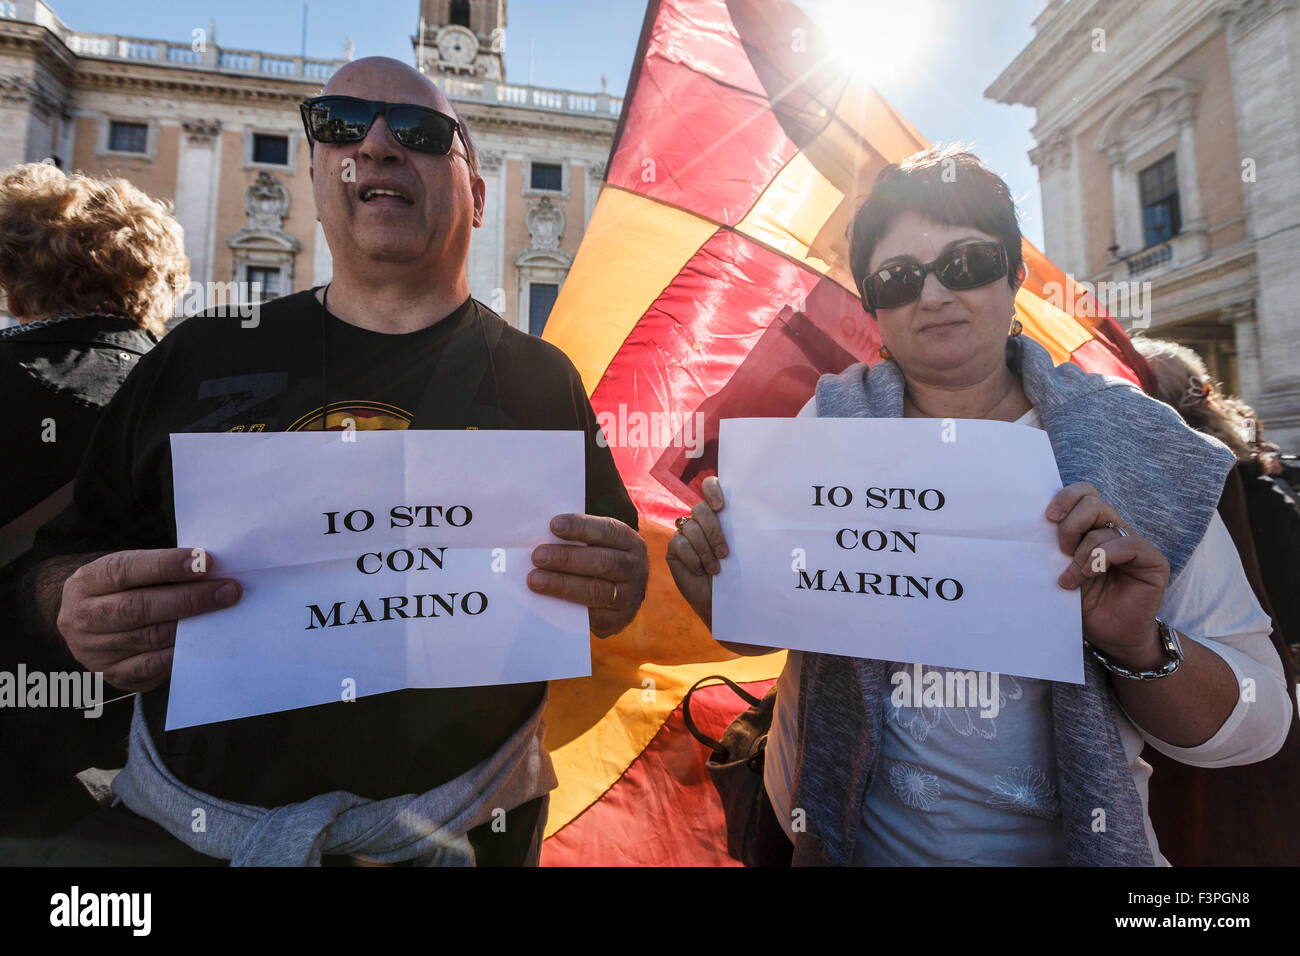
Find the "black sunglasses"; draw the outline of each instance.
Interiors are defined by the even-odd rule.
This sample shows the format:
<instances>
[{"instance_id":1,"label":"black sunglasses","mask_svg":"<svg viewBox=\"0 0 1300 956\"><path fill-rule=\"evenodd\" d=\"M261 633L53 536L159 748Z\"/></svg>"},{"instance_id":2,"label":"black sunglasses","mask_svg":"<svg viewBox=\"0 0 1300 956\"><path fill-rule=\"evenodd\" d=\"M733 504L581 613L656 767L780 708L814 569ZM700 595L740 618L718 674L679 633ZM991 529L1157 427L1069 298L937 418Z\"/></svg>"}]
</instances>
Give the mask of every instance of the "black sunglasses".
<instances>
[{"instance_id":1,"label":"black sunglasses","mask_svg":"<svg viewBox=\"0 0 1300 956\"><path fill-rule=\"evenodd\" d=\"M469 148L459 123L448 115L424 106L375 101L337 95L326 95L308 99L299 105L308 140L328 144L339 144L359 142L365 139L376 117L382 114L396 141L403 146L418 151L442 155L450 154L456 134L460 136L468 162Z\"/></svg>"},{"instance_id":2,"label":"black sunglasses","mask_svg":"<svg viewBox=\"0 0 1300 956\"><path fill-rule=\"evenodd\" d=\"M864 278L860 289L865 309L872 312L880 308L891 309L910 303L921 296L927 273L933 272L942 285L952 290L963 291L983 286L1006 276L1008 271L1007 255L1002 243L994 241L977 241L956 247L944 253L928 264L922 264L914 260L894 262L884 266Z\"/></svg>"}]
</instances>

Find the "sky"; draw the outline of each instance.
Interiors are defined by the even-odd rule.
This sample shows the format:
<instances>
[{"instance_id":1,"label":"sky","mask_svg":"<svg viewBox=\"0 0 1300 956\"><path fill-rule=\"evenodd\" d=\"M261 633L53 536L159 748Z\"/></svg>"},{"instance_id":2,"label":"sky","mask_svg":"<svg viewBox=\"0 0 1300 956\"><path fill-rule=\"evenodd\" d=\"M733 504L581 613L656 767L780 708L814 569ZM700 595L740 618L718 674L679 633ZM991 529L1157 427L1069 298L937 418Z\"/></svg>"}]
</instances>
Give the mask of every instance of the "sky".
<instances>
[{"instance_id":1,"label":"sky","mask_svg":"<svg viewBox=\"0 0 1300 956\"><path fill-rule=\"evenodd\" d=\"M963 141L1008 182L1020 212L1022 230L1032 243L1042 248L1041 202L1036 170L1027 158L1035 115L1028 107L1003 105L984 98L983 91L1033 37L1031 22L1044 6L1044 0L797 0L845 41L846 61L865 71L882 95L931 142ZM630 73L646 5L644 0L508 0L505 48L507 81L586 92L598 91L604 74L611 94L622 95ZM215 21L218 46L297 55L304 44L302 0L141 0L45 0L72 30L189 42L193 31ZM358 55L387 55L413 63L412 41L419 14L419 0L308 0L305 53L312 57L339 58L349 37Z\"/></svg>"}]
</instances>

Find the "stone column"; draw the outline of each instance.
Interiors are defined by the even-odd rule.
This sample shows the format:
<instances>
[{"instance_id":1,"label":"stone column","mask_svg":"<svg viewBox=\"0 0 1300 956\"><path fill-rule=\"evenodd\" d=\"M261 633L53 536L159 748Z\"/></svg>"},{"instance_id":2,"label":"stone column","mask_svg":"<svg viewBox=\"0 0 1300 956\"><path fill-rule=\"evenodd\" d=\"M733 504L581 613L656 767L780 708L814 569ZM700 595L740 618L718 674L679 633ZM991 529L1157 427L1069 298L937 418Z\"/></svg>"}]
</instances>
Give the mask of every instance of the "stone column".
<instances>
[{"instance_id":1,"label":"stone column","mask_svg":"<svg viewBox=\"0 0 1300 956\"><path fill-rule=\"evenodd\" d=\"M1241 398L1253 406L1259 399L1259 349L1254 305L1253 301L1247 301L1219 310L1220 321L1233 323Z\"/></svg>"},{"instance_id":2,"label":"stone column","mask_svg":"<svg viewBox=\"0 0 1300 956\"><path fill-rule=\"evenodd\" d=\"M322 285L332 280L332 254L327 242L321 223L316 220L313 247L312 287Z\"/></svg>"},{"instance_id":3,"label":"stone column","mask_svg":"<svg viewBox=\"0 0 1300 956\"><path fill-rule=\"evenodd\" d=\"M485 205L482 224L472 234L467 265L467 275L472 295L500 314L506 307L503 286L503 273L502 256L505 213L504 204L504 188L503 155L499 150L479 148L480 173L485 181Z\"/></svg>"},{"instance_id":4,"label":"stone column","mask_svg":"<svg viewBox=\"0 0 1300 956\"><path fill-rule=\"evenodd\" d=\"M1113 223L1120 254L1129 255L1145 247L1144 233L1140 216L1141 203L1138 189L1137 178L1129 173L1126 168L1124 152L1121 146L1114 145L1107 148L1107 159L1110 169L1112 182Z\"/></svg>"},{"instance_id":5,"label":"stone column","mask_svg":"<svg viewBox=\"0 0 1300 956\"><path fill-rule=\"evenodd\" d=\"M1044 253L1065 272L1072 275L1081 275L1086 273L1081 244L1074 241L1082 229L1077 217L1077 184L1072 172L1072 150L1069 135L1063 128L1045 136L1042 143L1029 152L1029 157L1039 171L1041 197L1043 208L1057 210L1057 215L1044 216Z\"/></svg>"},{"instance_id":6,"label":"stone column","mask_svg":"<svg viewBox=\"0 0 1300 956\"><path fill-rule=\"evenodd\" d=\"M30 111L29 98L29 81L20 74L0 75L0 169L26 162Z\"/></svg>"},{"instance_id":7,"label":"stone column","mask_svg":"<svg viewBox=\"0 0 1300 956\"><path fill-rule=\"evenodd\" d=\"M1175 114L1178 130L1178 141L1175 158L1179 191L1181 230L1185 232L1203 232L1206 226L1202 211L1196 155L1193 107L1189 96L1178 100Z\"/></svg>"},{"instance_id":8,"label":"stone column","mask_svg":"<svg viewBox=\"0 0 1300 956\"><path fill-rule=\"evenodd\" d=\"M178 162L175 216L184 229L186 252L190 260L191 281L202 283L212 281L216 219L216 208L220 165L219 161L221 124L218 120L189 119L181 121L182 136L178 153Z\"/></svg>"},{"instance_id":9,"label":"stone column","mask_svg":"<svg viewBox=\"0 0 1300 956\"><path fill-rule=\"evenodd\" d=\"M586 198L584 212L584 232L589 222L605 180L607 169L607 164L604 160L599 162L589 163L586 168Z\"/></svg>"},{"instance_id":10,"label":"stone column","mask_svg":"<svg viewBox=\"0 0 1300 956\"><path fill-rule=\"evenodd\" d=\"M1221 0L1216 7L1227 37L1233 100L1241 158L1254 160L1255 182L1242 182L1249 237L1253 240L1259 293L1255 299L1258 366L1258 400L1256 406L1270 435L1289 452L1300 448L1300 325L1297 319L1293 280L1296 262L1300 260L1300 231L1290 227L1300 220L1300 129L1296 101L1300 85L1300 61L1294 39L1300 35L1300 16L1294 0Z\"/></svg>"}]
</instances>

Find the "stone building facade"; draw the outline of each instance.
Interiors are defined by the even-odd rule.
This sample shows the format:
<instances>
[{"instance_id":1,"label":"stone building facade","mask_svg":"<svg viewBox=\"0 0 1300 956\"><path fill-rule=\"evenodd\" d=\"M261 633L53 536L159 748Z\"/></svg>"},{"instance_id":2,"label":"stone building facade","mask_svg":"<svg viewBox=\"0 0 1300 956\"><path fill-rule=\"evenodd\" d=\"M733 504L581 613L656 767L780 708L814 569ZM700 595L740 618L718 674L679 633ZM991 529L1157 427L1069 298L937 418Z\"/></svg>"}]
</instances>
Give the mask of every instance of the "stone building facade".
<instances>
[{"instance_id":1,"label":"stone building facade","mask_svg":"<svg viewBox=\"0 0 1300 956\"><path fill-rule=\"evenodd\" d=\"M308 171L309 153L298 110L298 102L316 93L348 56L326 60L220 47L213 27L173 41L91 34L69 28L43 0L0 0L0 169L22 162L47 161L94 175L122 175L153 197L171 200L185 233L192 279L200 284L237 282L236 293L245 296L256 282L265 299L327 282L332 272L330 253L315 217ZM576 251L599 190L622 101L612 96L506 84L504 62L505 0L423 0L412 36L412 57L446 92L474 134L488 191L484 222L471 244L468 274L472 293L521 329L540 332Z\"/></svg>"},{"instance_id":2,"label":"stone building facade","mask_svg":"<svg viewBox=\"0 0 1300 956\"><path fill-rule=\"evenodd\" d=\"M1034 22L1036 36L985 92L996 101L1028 105L1037 111L1032 158L1040 173L1046 254L1077 279L1114 285L1150 283L1150 316L1120 316L1123 324L1190 345L1203 355L1214 376L1257 408L1271 437L1292 452L1300 446L1300 308L1288 281L1300 251L1300 13L1293 0L1050 0Z\"/></svg>"}]
</instances>

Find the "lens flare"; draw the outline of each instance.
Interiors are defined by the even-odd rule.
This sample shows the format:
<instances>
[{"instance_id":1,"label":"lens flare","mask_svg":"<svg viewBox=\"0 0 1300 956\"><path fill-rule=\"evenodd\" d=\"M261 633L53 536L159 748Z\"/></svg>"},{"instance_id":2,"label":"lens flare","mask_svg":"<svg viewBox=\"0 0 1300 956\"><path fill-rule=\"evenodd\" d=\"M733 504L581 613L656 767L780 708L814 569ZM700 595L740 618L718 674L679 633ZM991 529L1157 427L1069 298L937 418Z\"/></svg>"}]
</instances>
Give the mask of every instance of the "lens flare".
<instances>
[{"instance_id":1,"label":"lens flare","mask_svg":"<svg viewBox=\"0 0 1300 956\"><path fill-rule=\"evenodd\" d=\"M933 0L799 0L799 5L830 39L832 56L846 71L873 82L905 80L909 74L926 74L925 59L934 55L939 41Z\"/></svg>"}]
</instances>

